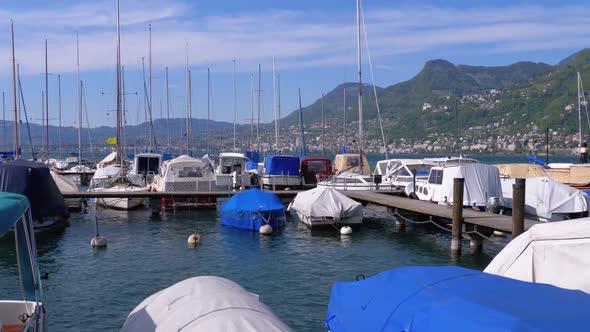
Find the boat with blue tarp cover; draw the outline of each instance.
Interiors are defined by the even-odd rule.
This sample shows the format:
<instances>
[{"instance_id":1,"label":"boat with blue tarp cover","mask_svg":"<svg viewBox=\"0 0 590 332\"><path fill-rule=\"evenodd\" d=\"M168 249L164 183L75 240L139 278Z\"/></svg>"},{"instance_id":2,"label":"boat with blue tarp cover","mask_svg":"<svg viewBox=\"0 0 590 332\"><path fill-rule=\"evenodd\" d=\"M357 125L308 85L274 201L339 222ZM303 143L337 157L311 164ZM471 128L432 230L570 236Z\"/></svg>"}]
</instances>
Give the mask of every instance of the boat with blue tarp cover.
<instances>
[{"instance_id":1,"label":"boat with blue tarp cover","mask_svg":"<svg viewBox=\"0 0 590 332\"><path fill-rule=\"evenodd\" d=\"M590 306L590 295L581 291L564 289L552 285L531 283L454 266L442 267L408 267L389 270L357 282L338 282L333 286L327 312L325 324L331 332L348 331L535 331L588 331L590 320L588 313Z\"/></svg>"},{"instance_id":2,"label":"boat with blue tarp cover","mask_svg":"<svg viewBox=\"0 0 590 332\"><path fill-rule=\"evenodd\" d=\"M234 196L221 206L221 224L224 225L247 230L258 231L262 225L268 224L275 230L284 226L286 218L283 204L277 195L254 188L240 193Z\"/></svg>"},{"instance_id":3,"label":"boat with blue tarp cover","mask_svg":"<svg viewBox=\"0 0 590 332\"><path fill-rule=\"evenodd\" d=\"M37 258L36 244L32 222L32 215L29 202L26 196L13 193L0 192L0 238L13 230L16 247L16 253L22 296L21 300L0 300L0 331L29 331L42 332L47 331L47 323L43 301L43 294L41 284L41 280Z\"/></svg>"},{"instance_id":4,"label":"boat with blue tarp cover","mask_svg":"<svg viewBox=\"0 0 590 332\"><path fill-rule=\"evenodd\" d=\"M265 158L264 169L262 177L262 182L265 187L272 188L296 188L301 186L300 163L300 159L298 156L286 155L269 155Z\"/></svg>"}]
</instances>

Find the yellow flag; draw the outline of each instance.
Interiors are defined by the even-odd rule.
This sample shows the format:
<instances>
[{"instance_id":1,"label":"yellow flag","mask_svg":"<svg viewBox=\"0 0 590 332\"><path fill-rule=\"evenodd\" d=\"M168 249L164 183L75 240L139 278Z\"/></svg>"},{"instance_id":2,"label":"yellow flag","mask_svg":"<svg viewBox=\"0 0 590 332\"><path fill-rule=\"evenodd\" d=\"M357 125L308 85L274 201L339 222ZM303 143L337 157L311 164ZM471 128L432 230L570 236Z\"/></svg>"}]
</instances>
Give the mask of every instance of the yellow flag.
<instances>
[{"instance_id":1,"label":"yellow flag","mask_svg":"<svg viewBox=\"0 0 590 332\"><path fill-rule=\"evenodd\" d=\"M115 137L111 137L106 140L106 144L108 144L112 145L117 144L117 138Z\"/></svg>"}]
</instances>

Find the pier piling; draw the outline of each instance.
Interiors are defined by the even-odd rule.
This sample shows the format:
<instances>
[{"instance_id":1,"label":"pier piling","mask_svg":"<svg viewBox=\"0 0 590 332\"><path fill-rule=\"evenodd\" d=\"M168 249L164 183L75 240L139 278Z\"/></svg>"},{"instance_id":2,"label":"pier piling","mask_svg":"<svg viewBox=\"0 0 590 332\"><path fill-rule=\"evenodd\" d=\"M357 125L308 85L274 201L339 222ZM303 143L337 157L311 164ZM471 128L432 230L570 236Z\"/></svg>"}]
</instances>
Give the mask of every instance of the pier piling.
<instances>
[{"instance_id":1,"label":"pier piling","mask_svg":"<svg viewBox=\"0 0 590 332\"><path fill-rule=\"evenodd\" d=\"M453 256L461 256L461 245L463 217L463 204L464 182L464 178L454 178L453 197L452 224L451 254Z\"/></svg>"},{"instance_id":2,"label":"pier piling","mask_svg":"<svg viewBox=\"0 0 590 332\"><path fill-rule=\"evenodd\" d=\"M526 180L523 178L517 178L513 187L512 214L512 237L515 238L524 232L524 218L525 196Z\"/></svg>"}]
</instances>

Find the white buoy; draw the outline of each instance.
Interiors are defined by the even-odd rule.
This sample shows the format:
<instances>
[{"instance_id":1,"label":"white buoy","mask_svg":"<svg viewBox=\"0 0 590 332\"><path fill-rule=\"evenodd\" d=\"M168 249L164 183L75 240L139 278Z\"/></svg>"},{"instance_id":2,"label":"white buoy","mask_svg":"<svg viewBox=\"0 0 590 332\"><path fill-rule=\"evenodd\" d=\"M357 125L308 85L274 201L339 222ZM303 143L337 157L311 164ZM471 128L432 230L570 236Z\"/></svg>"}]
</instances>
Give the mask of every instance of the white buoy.
<instances>
[{"instance_id":1,"label":"white buoy","mask_svg":"<svg viewBox=\"0 0 590 332\"><path fill-rule=\"evenodd\" d=\"M494 230L493 235L497 237L502 237L506 236L506 234L500 231L495 231Z\"/></svg>"},{"instance_id":2,"label":"white buoy","mask_svg":"<svg viewBox=\"0 0 590 332\"><path fill-rule=\"evenodd\" d=\"M269 224L264 224L266 225L262 225L259 229L259 233L262 235L268 235L272 233L273 231L272 226Z\"/></svg>"},{"instance_id":3,"label":"white buoy","mask_svg":"<svg viewBox=\"0 0 590 332\"><path fill-rule=\"evenodd\" d=\"M94 231L95 235L91 240L91 247L106 247L107 245L107 241L105 237L99 235L98 226L98 217L95 217L95 224Z\"/></svg>"},{"instance_id":4,"label":"white buoy","mask_svg":"<svg viewBox=\"0 0 590 332\"><path fill-rule=\"evenodd\" d=\"M98 235L91 239L91 247L106 247L107 245L107 241L105 237Z\"/></svg>"},{"instance_id":5,"label":"white buoy","mask_svg":"<svg viewBox=\"0 0 590 332\"><path fill-rule=\"evenodd\" d=\"M343 226L340 230L340 234L343 235L351 235L352 233L352 228L348 226Z\"/></svg>"},{"instance_id":6,"label":"white buoy","mask_svg":"<svg viewBox=\"0 0 590 332\"><path fill-rule=\"evenodd\" d=\"M189 236L187 241L189 245L194 245L202 243L201 242L201 234L199 233L196 230Z\"/></svg>"},{"instance_id":7,"label":"white buoy","mask_svg":"<svg viewBox=\"0 0 590 332\"><path fill-rule=\"evenodd\" d=\"M293 201L291 201L288 205L285 212L288 213L290 213L291 208L293 204Z\"/></svg>"}]
</instances>

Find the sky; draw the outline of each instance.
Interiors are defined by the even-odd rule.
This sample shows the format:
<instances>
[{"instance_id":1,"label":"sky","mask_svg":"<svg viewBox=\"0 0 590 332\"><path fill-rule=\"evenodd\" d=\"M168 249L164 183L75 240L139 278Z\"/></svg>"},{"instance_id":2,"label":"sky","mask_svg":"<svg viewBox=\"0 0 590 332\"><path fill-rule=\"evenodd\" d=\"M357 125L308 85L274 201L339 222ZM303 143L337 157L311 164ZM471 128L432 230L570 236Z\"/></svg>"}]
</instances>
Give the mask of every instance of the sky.
<instances>
[{"instance_id":1,"label":"sky","mask_svg":"<svg viewBox=\"0 0 590 332\"><path fill-rule=\"evenodd\" d=\"M207 118L207 70L210 69L210 119L230 122L234 121L233 66L235 60L237 123L250 123L251 78L258 91L258 64L261 68L262 122L274 119L273 56L280 81L281 114L285 115L298 107L297 89L301 88L303 106L309 104L341 83L357 81L356 5L354 0L291 1L249 0L206 1L198 0L121 0L121 39L122 63L125 68L125 86L128 123L135 124L144 120L144 93L142 57L145 61L146 83L149 87L149 24L152 28L152 106L154 118L166 117L166 82L165 67L169 68L169 101L171 117L185 117L187 59L191 70L193 117ZM586 1L415 1L363 0L362 4L366 31L362 48L363 82L372 84L369 51L376 84L383 87L409 79L418 73L427 60L443 58L457 64L493 66L506 65L522 60L554 64L575 52L590 46L590 16L585 13ZM76 55L76 34L79 38L80 72L91 127L115 125L116 0L4 1L0 4L0 89L5 92L6 120L12 120L12 63L10 21L14 21L16 55L28 117L34 122L41 123L42 95L45 88L45 39L48 45L49 115L51 125L58 125L58 74L61 82L62 126L77 126Z\"/></svg>"}]
</instances>

